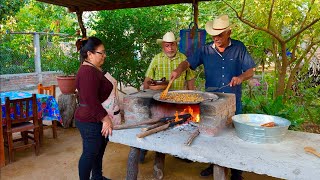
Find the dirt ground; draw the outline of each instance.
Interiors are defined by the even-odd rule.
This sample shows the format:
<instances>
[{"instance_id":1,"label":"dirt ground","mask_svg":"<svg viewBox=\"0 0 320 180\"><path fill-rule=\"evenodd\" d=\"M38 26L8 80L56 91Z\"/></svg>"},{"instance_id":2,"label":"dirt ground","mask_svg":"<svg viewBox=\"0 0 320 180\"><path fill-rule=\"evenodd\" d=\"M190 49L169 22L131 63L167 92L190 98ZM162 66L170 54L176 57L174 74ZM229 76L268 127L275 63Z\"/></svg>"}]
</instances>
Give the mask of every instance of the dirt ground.
<instances>
[{"instance_id":1,"label":"dirt ground","mask_svg":"<svg viewBox=\"0 0 320 180\"><path fill-rule=\"evenodd\" d=\"M22 151L16 153L15 162L7 165L1 169L0 180L36 180L40 179L51 180L69 180L78 179L78 171L77 167L80 154L82 150L81 145L82 145L80 135L76 128L70 128L68 129L58 128L58 139L53 139L51 132L49 129L45 131L45 139L40 151L40 156L35 156L33 149ZM103 175L114 180L123 180L126 176L126 170L129 147L127 146L110 142L107 147L103 162ZM199 172L208 166L205 164L196 162L188 163L169 155L166 155L164 177L165 180L191 180L212 179L199 177ZM153 168L154 152L148 152L144 163L139 165L139 169L138 180L153 180ZM277 179L267 176L244 172L244 180L272 180Z\"/></svg>"}]
</instances>

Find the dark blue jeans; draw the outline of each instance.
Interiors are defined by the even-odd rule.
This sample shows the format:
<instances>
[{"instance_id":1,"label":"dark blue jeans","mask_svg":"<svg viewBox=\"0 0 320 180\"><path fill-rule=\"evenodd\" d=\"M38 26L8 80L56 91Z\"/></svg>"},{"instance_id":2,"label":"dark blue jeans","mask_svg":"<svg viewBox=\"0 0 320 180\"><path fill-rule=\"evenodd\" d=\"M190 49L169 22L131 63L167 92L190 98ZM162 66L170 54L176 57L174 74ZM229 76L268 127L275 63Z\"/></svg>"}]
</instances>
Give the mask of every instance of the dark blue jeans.
<instances>
[{"instance_id":1,"label":"dark blue jeans","mask_svg":"<svg viewBox=\"0 0 320 180\"><path fill-rule=\"evenodd\" d=\"M79 174L80 180L89 180L90 178L90 173L92 173L92 175L91 179L94 180L98 180L103 179L102 172L102 161L106 146L109 140L108 137L106 138L101 134L102 126L102 122L96 123L82 122L76 120L76 126L79 130L82 138L83 146L83 151L79 161L78 170L79 168Z\"/></svg>"}]
</instances>

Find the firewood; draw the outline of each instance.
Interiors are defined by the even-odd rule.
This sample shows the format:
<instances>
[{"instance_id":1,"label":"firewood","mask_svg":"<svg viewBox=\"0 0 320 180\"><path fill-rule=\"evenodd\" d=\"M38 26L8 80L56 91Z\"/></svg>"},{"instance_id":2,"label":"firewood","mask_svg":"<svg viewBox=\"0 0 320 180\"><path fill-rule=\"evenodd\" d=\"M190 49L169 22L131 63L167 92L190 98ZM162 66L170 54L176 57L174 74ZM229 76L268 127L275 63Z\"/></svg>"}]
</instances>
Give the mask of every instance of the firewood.
<instances>
[{"instance_id":1,"label":"firewood","mask_svg":"<svg viewBox=\"0 0 320 180\"><path fill-rule=\"evenodd\" d=\"M149 135L153 134L157 132L162 131L168 128L170 124L171 123L167 123L163 125L153 129L149 130L148 131L137 134L138 139L139 138L142 138Z\"/></svg>"},{"instance_id":2,"label":"firewood","mask_svg":"<svg viewBox=\"0 0 320 180\"><path fill-rule=\"evenodd\" d=\"M133 128L141 125L152 124L156 123L160 120L158 119L149 119L149 120L138 122L130 124L115 125L113 128L113 130L117 130L124 129Z\"/></svg>"},{"instance_id":3,"label":"firewood","mask_svg":"<svg viewBox=\"0 0 320 180\"><path fill-rule=\"evenodd\" d=\"M141 131L147 131L155 128L161 126L165 124L165 122L159 122L157 123L141 129L143 130Z\"/></svg>"},{"instance_id":4,"label":"firewood","mask_svg":"<svg viewBox=\"0 0 320 180\"><path fill-rule=\"evenodd\" d=\"M200 133L198 128L196 131L192 133L185 144L185 145L190 146L194 139L200 134Z\"/></svg>"}]
</instances>

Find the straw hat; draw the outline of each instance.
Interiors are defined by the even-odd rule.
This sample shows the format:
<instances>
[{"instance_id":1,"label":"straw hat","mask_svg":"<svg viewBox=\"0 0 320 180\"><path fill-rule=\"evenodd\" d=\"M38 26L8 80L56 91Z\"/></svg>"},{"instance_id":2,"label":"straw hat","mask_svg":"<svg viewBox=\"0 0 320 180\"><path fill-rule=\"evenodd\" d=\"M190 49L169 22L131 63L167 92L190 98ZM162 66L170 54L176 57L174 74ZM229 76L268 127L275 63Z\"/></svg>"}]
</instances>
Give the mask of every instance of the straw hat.
<instances>
[{"instance_id":1,"label":"straw hat","mask_svg":"<svg viewBox=\"0 0 320 180\"><path fill-rule=\"evenodd\" d=\"M161 44L163 42L176 42L180 41L180 38L175 39L175 37L173 33L171 32L167 32L163 37L163 39L158 39L155 41L159 44Z\"/></svg>"},{"instance_id":2,"label":"straw hat","mask_svg":"<svg viewBox=\"0 0 320 180\"><path fill-rule=\"evenodd\" d=\"M229 19L228 15L223 15L219 16L215 19L212 21L208 21L206 24L205 28L208 34L215 36L220 34L225 31L230 30L235 25L230 25Z\"/></svg>"}]
</instances>

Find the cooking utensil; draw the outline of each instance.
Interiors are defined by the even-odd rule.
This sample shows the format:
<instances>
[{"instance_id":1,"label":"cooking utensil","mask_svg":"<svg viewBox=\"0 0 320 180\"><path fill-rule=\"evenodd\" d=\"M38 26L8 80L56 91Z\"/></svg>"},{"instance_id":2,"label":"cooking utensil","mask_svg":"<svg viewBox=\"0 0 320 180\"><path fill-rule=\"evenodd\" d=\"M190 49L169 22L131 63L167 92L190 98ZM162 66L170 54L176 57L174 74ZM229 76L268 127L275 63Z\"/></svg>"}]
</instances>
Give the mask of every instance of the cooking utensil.
<instances>
[{"instance_id":1,"label":"cooking utensil","mask_svg":"<svg viewBox=\"0 0 320 180\"><path fill-rule=\"evenodd\" d=\"M317 150L312 147L304 147L304 149L305 151L313 154L319 157L320 159L320 153L316 151Z\"/></svg>"},{"instance_id":2,"label":"cooking utensil","mask_svg":"<svg viewBox=\"0 0 320 180\"><path fill-rule=\"evenodd\" d=\"M219 98L216 94L210 92L206 92L191 90L178 90L176 91L170 91L171 94L171 92L173 93L194 94L198 94L203 97L203 101L207 100L215 101L216 100ZM177 102L170 100L165 100L160 98L161 93L156 93L153 97L154 100L162 102L178 104L198 104L202 102L202 101L186 102Z\"/></svg>"},{"instance_id":3,"label":"cooking utensil","mask_svg":"<svg viewBox=\"0 0 320 180\"><path fill-rule=\"evenodd\" d=\"M167 95L169 89L174 79L171 79L169 82L169 83L165 90L161 93L160 98L160 99L164 99Z\"/></svg>"},{"instance_id":4,"label":"cooking utensil","mask_svg":"<svg viewBox=\"0 0 320 180\"><path fill-rule=\"evenodd\" d=\"M237 136L241 139L245 141L247 141L255 143L277 143L283 140L284 137L288 130L288 126L292 123L288 120L280 117L262 114L239 114L232 117L233 124L234 124ZM274 122L276 126L272 127L262 127L261 125L266 123L269 122Z\"/></svg>"},{"instance_id":5,"label":"cooking utensil","mask_svg":"<svg viewBox=\"0 0 320 180\"><path fill-rule=\"evenodd\" d=\"M210 92L211 91L215 91L223 88L229 86L229 84L219 87L210 87L206 88L206 91Z\"/></svg>"}]
</instances>

